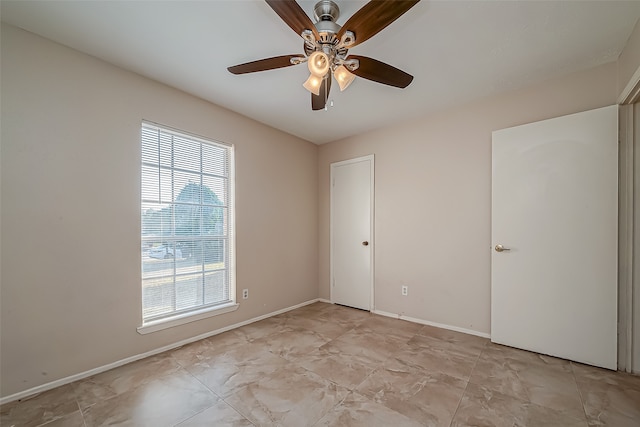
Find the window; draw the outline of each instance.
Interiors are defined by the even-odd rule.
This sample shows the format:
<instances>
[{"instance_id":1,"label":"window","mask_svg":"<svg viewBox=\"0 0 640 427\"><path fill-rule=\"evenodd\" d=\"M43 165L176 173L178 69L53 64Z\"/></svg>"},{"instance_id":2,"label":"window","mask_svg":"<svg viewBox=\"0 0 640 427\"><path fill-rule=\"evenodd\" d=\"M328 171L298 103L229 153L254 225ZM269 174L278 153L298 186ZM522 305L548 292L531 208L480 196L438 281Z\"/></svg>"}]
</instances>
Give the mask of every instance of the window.
<instances>
[{"instance_id":1,"label":"window","mask_svg":"<svg viewBox=\"0 0 640 427\"><path fill-rule=\"evenodd\" d=\"M194 314L203 317L214 314L215 310L235 306L233 246L233 147L143 122L141 134L141 211L142 299L143 327L178 320L178 324L194 320Z\"/></svg>"}]
</instances>

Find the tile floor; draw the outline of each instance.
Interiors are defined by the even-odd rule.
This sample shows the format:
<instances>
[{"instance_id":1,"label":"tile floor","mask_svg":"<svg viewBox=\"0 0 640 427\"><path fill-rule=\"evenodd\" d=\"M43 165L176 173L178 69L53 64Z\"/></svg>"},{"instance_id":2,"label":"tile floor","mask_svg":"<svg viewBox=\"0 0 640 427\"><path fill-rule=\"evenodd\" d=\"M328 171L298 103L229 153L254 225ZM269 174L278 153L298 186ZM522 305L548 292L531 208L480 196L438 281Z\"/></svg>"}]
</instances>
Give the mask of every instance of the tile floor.
<instances>
[{"instance_id":1,"label":"tile floor","mask_svg":"<svg viewBox=\"0 0 640 427\"><path fill-rule=\"evenodd\" d=\"M1 409L0 426L87 427L109 425L134 426L393 426L562 426L640 426L640 378L604 370L490 343L487 339L369 314L361 311L324 303L317 303L255 323L46 392L32 398L4 405Z\"/></svg>"}]
</instances>

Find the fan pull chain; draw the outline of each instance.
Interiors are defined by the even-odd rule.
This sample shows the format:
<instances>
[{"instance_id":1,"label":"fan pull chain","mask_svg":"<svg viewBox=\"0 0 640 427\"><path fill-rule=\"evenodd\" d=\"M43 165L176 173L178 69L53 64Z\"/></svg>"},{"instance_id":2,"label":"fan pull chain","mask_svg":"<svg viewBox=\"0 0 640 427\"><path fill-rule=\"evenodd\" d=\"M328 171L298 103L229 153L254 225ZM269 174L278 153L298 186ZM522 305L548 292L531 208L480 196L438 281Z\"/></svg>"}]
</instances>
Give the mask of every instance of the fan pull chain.
<instances>
[{"instance_id":1,"label":"fan pull chain","mask_svg":"<svg viewBox=\"0 0 640 427\"><path fill-rule=\"evenodd\" d=\"M334 100L332 100L334 99L330 100L328 104L326 102L325 105L324 110L327 111L328 111L328 107L334 107Z\"/></svg>"}]
</instances>

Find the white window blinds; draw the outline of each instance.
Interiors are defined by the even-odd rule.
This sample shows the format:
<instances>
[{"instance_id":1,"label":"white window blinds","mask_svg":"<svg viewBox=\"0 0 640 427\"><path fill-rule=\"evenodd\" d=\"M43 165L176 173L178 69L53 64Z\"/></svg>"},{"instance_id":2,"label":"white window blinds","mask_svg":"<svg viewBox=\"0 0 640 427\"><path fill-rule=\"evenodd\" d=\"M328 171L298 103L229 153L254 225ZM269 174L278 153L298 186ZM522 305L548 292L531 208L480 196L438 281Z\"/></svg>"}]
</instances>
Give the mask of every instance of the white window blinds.
<instances>
[{"instance_id":1,"label":"white window blinds","mask_svg":"<svg viewBox=\"0 0 640 427\"><path fill-rule=\"evenodd\" d=\"M233 302L235 297L233 286L233 147L210 141L144 122L141 133L141 216L143 321L148 322Z\"/></svg>"}]
</instances>

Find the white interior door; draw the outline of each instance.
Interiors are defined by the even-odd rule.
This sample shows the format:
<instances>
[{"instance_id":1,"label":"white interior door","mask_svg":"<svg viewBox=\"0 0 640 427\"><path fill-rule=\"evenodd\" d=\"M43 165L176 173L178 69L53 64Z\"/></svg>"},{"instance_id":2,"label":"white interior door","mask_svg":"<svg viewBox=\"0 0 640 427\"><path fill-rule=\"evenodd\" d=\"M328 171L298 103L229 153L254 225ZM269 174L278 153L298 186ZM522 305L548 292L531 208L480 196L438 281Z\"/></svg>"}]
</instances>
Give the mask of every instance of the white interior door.
<instances>
[{"instance_id":1,"label":"white interior door","mask_svg":"<svg viewBox=\"0 0 640 427\"><path fill-rule=\"evenodd\" d=\"M615 370L617 361L617 105L493 132L492 213L492 289L491 338L494 342ZM497 251L496 244L510 250Z\"/></svg>"},{"instance_id":2,"label":"white interior door","mask_svg":"<svg viewBox=\"0 0 640 427\"><path fill-rule=\"evenodd\" d=\"M331 296L332 302L366 310L372 309L373 228L373 180L374 162L373 155L331 164Z\"/></svg>"}]
</instances>

